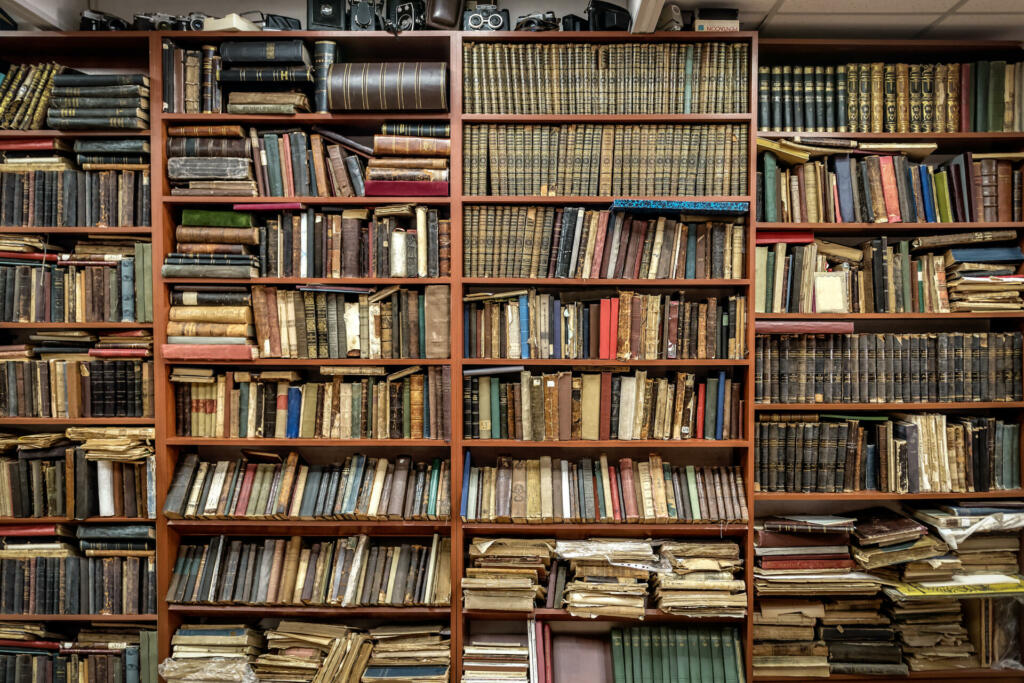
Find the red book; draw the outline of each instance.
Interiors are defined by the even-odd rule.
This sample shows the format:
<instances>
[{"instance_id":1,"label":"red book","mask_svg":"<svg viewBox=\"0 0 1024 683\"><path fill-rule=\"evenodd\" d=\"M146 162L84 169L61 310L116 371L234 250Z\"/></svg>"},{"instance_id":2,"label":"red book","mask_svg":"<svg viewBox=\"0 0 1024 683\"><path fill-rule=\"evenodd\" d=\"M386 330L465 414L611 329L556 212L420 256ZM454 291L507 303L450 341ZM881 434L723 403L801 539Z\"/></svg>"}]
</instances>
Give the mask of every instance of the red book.
<instances>
[{"instance_id":1,"label":"red book","mask_svg":"<svg viewBox=\"0 0 1024 683\"><path fill-rule=\"evenodd\" d=\"M621 511L619 503L620 492L618 475L615 466L611 465L608 469L609 475L609 481L611 492L612 516L617 523L622 521Z\"/></svg>"},{"instance_id":2,"label":"red book","mask_svg":"<svg viewBox=\"0 0 1024 683\"><path fill-rule=\"evenodd\" d=\"M538 620L534 622L534 631L536 651L536 655L538 679L538 683L551 683L545 678L546 670L545 662L544 633L544 622Z\"/></svg>"},{"instance_id":3,"label":"red book","mask_svg":"<svg viewBox=\"0 0 1024 683\"><path fill-rule=\"evenodd\" d=\"M365 196L449 196L449 183L442 181L398 181L366 180L365 184Z\"/></svg>"},{"instance_id":4,"label":"red book","mask_svg":"<svg viewBox=\"0 0 1024 683\"><path fill-rule=\"evenodd\" d=\"M599 214L592 266L589 276L591 278L596 278L600 277L602 258L604 254L604 248L609 220L610 213L606 210L601 210Z\"/></svg>"},{"instance_id":5,"label":"red book","mask_svg":"<svg viewBox=\"0 0 1024 683\"><path fill-rule=\"evenodd\" d=\"M779 560L768 562L768 558L762 558L761 565L763 569L789 570L804 569L831 569L835 568L850 569L854 568L856 563L851 559L809 560Z\"/></svg>"},{"instance_id":6,"label":"red book","mask_svg":"<svg viewBox=\"0 0 1024 683\"><path fill-rule=\"evenodd\" d=\"M162 351L165 358L173 360L188 360L193 361L214 360L249 361L259 359L258 350L255 346L244 344L162 344Z\"/></svg>"},{"instance_id":7,"label":"red book","mask_svg":"<svg viewBox=\"0 0 1024 683\"><path fill-rule=\"evenodd\" d=\"M58 255L53 253L24 253L18 252L0 251L0 258L6 258L24 260L31 260L51 262L57 262L59 259ZM83 262L87 265L103 265L90 262Z\"/></svg>"},{"instance_id":8,"label":"red book","mask_svg":"<svg viewBox=\"0 0 1024 683\"><path fill-rule=\"evenodd\" d=\"M243 516L246 510L251 492L253 480L258 466L254 463L248 463L246 467L237 503L235 507L234 516Z\"/></svg>"},{"instance_id":9,"label":"red book","mask_svg":"<svg viewBox=\"0 0 1024 683\"><path fill-rule=\"evenodd\" d=\"M702 382L698 386L697 408L696 421L696 434L695 438L700 439L704 439L704 421L705 405L706 383Z\"/></svg>"},{"instance_id":10,"label":"red book","mask_svg":"<svg viewBox=\"0 0 1024 683\"><path fill-rule=\"evenodd\" d=\"M233 378L233 371L227 371L225 375L224 394L222 398L225 416L222 437L225 438L230 438L230 419L232 407L231 404L231 393L234 385Z\"/></svg>"},{"instance_id":11,"label":"red book","mask_svg":"<svg viewBox=\"0 0 1024 683\"><path fill-rule=\"evenodd\" d=\"M88 351L89 356L105 358L146 358L149 354L148 349L116 349L118 348L101 349L93 348Z\"/></svg>"},{"instance_id":12,"label":"red book","mask_svg":"<svg viewBox=\"0 0 1024 683\"><path fill-rule=\"evenodd\" d=\"M286 134L279 136L278 142L280 151L281 168L283 183L284 196L295 197L295 190L291 157L291 149L290 136Z\"/></svg>"},{"instance_id":13,"label":"red book","mask_svg":"<svg viewBox=\"0 0 1024 683\"><path fill-rule=\"evenodd\" d=\"M972 122L970 119L970 98L972 95L973 85L971 81L971 70L970 65L965 63L960 65L960 111L959 132L970 132L972 129Z\"/></svg>"},{"instance_id":14,"label":"red book","mask_svg":"<svg viewBox=\"0 0 1024 683\"><path fill-rule=\"evenodd\" d=\"M543 623L544 637L544 650L546 655L544 660L545 676L546 683L554 683L553 671L552 642L550 624L546 622Z\"/></svg>"},{"instance_id":15,"label":"red book","mask_svg":"<svg viewBox=\"0 0 1024 683\"><path fill-rule=\"evenodd\" d=\"M35 151L40 150L56 150L61 149L62 145L54 138L25 138L21 139L0 140L0 150L6 151L25 150ZM67 145L62 146L67 151Z\"/></svg>"},{"instance_id":16,"label":"red book","mask_svg":"<svg viewBox=\"0 0 1024 683\"><path fill-rule=\"evenodd\" d=\"M619 462L620 476L623 496L624 516L627 522L636 522L639 518L635 490L633 471L633 464L631 458L622 458Z\"/></svg>"},{"instance_id":17,"label":"red book","mask_svg":"<svg viewBox=\"0 0 1024 683\"><path fill-rule=\"evenodd\" d=\"M612 278L619 278L623 277L624 265L628 250L628 246L632 241L633 227L634 223L631 219L625 218L620 231L618 242L618 248L612 274Z\"/></svg>"},{"instance_id":18,"label":"red book","mask_svg":"<svg viewBox=\"0 0 1024 683\"><path fill-rule=\"evenodd\" d=\"M849 553L845 552L837 553L828 552L817 554L809 553L789 554L781 556L763 556L761 560L775 562L783 560L836 560L849 559Z\"/></svg>"},{"instance_id":19,"label":"red book","mask_svg":"<svg viewBox=\"0 0 1024 683\"><path fill-rule=\"evenodd\" d=\"M609 344L611 321L611 305L612 299L606 298L600 300L600 329L599 352L599 358L606 360L612 358L609 354Z\"/></svg>"},{"instance_id":20,"label":"red book","mask_svg":"<svg viewBox=\"0 0 1024 683\"><path fill-rule=\"evenodd\" d=\"M140 329L138 330L130 330L105 332L103 336L116 337L142 337L151 336L151 332Z\"/></svg>"},{"instance_id":21,"label":"red book","mask_svg":"<svg viewBox=\"0 0 1024 683\"><path fill-rule=\"evenodd\" d=\"M619 301L618 297L611 298L609 319L608 338L608 355L605 359L612 360L616 359L617 347L618 318L619 316Z\"/></svg>"},{"instance_id":22,"label":"red book","mask_svg":"<svg viewBox=\"0 0 1024 683\"><path fill-rule=\"evenodd\" d=\"M599 427L599 438L602 440L610 440L610 412L612 397L612 374L609 372L601 372L600 414Z\"/></svg>"},{"instance_id":23,"label":"red book","mask_svg":"<svg viewBox=\"0 0 1024 683\"><path fill-rule=\"evenodd\" d=\"M901 222L901 218L897 185L893 163L891 156L880 156L879 160L884 201L889 223L897 223Z\"/></svg>"},{"instance_id":24,"label":"red book","mask_svg":"<svg viewBox=\"0 0 1024 683\"><path fill-rule=\"evenodd\" d=\"M759 334L796 334L809 333L813 334L820 333L854 333L854 325L852 321L797 321L775 320L758 320L755 324L755 332Z\"/></svg>"},{"instance_id":25,"label":"red book","mask_svg":"<svg viewBox=\"0 0 1024 683\"><path fill-rule=\"evenodd\" d=\"M763 245L779 243L798 244L813 243L815 234L811 231L759 231L757 232L756 245Z\"/></svg>"},{"instance_id":26,"label":"red book","mask_svg":"<svg viewBox=\"0 0 1024 683\"><path fill-rule=\"evenodd\" d=\"M818 534L795 534L757 529L756 534L756 545L763 548L769 547L773 548L794 547L845 546L849 544L849 534L845 532Z\"/></svg>"},{"instance_id":27,"label":"red book","mask_svg":"<svg viewBox=\"0 0 1024 683\"><path fill-rule=\"evenodd\" d=\"M649 221L642 221L638 224L634 222L634 226L639 225L639 229L636 244L636 248L632 263L627 263L627 270L630 272L629 277L636 279L639 278L640 265L642 260L646 238L649 226Z\"/></svg>"},{"instance_id":28,"label":"red book","mask_svg":"<svg viewBox=\"0 0 1024 683\"><path fill-rule=\"evenodd\" d=\"M303 204L296 202L275 202L273 203L237 203L232 206L234 211L277 211L298 210L303 208Z\"/></svg>"},{"instance_id":29,"label":"red book","mask_svg":"<svg viewBox=\"0 0 1024 683\"><path fill-rule=\"evenodd\" d=\"M33 640L29 641L5 639L0 639L0 647L4 647L34 649L42 649L55 651L60 649L59 643L48 641L39 641Z\"/></svg>"},{"instance_id":30,"label":"red book","mask_svg":"<svg viewBox=\"0 0 1024 683\"><path fill-rule=\"evenodd\" d=\"M9 525L0 527L0 537L28 537L66 535L66 532L59 531L59 525L52 523L47 524L21 524Z\"/></svg>"}]
</instances>

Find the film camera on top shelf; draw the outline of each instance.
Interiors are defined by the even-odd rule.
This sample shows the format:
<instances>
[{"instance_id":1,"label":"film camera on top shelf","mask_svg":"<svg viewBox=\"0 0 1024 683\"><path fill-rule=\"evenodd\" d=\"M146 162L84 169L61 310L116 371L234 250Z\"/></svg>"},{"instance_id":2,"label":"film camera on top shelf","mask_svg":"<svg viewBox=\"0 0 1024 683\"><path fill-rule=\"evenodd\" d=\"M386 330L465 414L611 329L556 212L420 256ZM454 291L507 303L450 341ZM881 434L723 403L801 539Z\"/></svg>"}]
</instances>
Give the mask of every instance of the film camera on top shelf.
<instances>
[{"instance_id":1,"label":"film camera on top shelf","mask_svg":"<svg viewBox=\"0 0 1024 683\"><path fill-rule=\"evenodd\" d=\"M447 29L457 28L462 20L462 0L307 0L307 30L385 30L393 33L430 28Z\"/></svg>"}]
</instances>

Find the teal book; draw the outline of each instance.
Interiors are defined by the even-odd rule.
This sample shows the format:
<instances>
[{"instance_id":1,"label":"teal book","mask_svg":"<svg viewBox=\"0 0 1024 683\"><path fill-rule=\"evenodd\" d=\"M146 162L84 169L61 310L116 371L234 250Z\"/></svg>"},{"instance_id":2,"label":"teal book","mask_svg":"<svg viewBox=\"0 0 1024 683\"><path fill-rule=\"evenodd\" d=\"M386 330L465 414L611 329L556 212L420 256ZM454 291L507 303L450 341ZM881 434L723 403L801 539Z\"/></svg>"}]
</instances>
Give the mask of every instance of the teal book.
<instances>
[{"instance_id":1,"label":"teal book","mask_svg":"<svg viewBox=\"0 0 1024 683\"><path fill-rule=\"evenodd\" d=\"M702 678L701 662L700 635L697 628L693 627L686 629L689 672L689 678L692 683L698 683L705 680L711 680Z\"/></svg>"},{"instance_id":2,"label":"teal book","mask_svg":"<svg viewBox=\"0 0 1024 683\"><path fill-rule=\"evenodd\" d=\"M739 654L740 650L739 646L737 629L730 628L723 631L721 640L722 640L724 679L725 683L739 683L743 675L739 668L742 664Z\"/></svg>"},{"instance_id":3,"label":"teal book","mask_svg":"<svg viewBox=\"0 0 1024 683\"><path fill-rule=\"evenodd\" d=\"M775 253L774 249L769 248L766 257L766 262L764 276L766 281L765 288L765 312L773 312L774 302L774 297Z\"/></svg>"},{"instance_id":4,"label":"teal book","mask_svg":"<svg viewBox=\"0 0 1024 683\"><path fill-rule=\"evenodd\" d=\"M697 683L690 677L690 667L689 660L688 639L687 634L689 629L674 629L675 650L674 648L675 669L674 680L680 683Z\"/></svg>"},{"instance_id":5,"label":"teal book","mask_svg":"<svg viewBox=\"0 0 1024 683\"><path fill-rule=\"evenodd\" d=\"M710 680L719 681L724 681L724 663L722 641L723 635L722 630L717 627L712 627L708 629L711 649L711 665L713 678Z\"/></svg>"},{"instance_id":6,"label":"teal book","mask_svg":"<svg viewBox=\"0 0 1024 683\"><path fill-rule=\"evenodd\" d=\"M418 318L418 341L419 357L423 358L426 357L425 348L426 350L425 297L422 293L417 296ZM425 425L430 423L424 420ZM424 400L425 407L428 402Z\"/></svg>"},{"instance_id":7,"label":"teal book","mask_svg":"<svg viewBox=\"0 0 1024 683\"><path fill-rule=\"evenodd\" d=\"M501 436L500 426L501 428L500 412L499 383L496 379L490 382L491 425L491 438L499 439Z\"/></svg>"},{"instance_id":8,"label":"teal book","mask_svg":"<svg viewBox=\"0 0 1024 683\"><path fill-rule=\"evenodd\" d=\"M779 219L777 208L777 201L779 193L778 182L778 168L776 155L770 151L765 151L763 155L764 199L764 209L763 213L765 222L777 222Z\"/></svg>"},{"instance_id":9,"label":"teal book","mask_svg":"<svg viewBox=\"0 0 1024 683\"><path fill-rule=\"evenodd\" d=\"M661 629L657 627L650 627L651 639L651 676L653 683L669 683L663 679L662 663L664 659L664 653L662 633Z\"/></svg>"},{"instance_id":10,"label":"teal book","mask_svg":"<svg viewBox=\"0 0 1024 683\"><path fill-rule=\"evenodd\" d=\"M631 647L631 658L633 683L643 683L641 660L642 659L640 628L631 628L629 631Z\"/></svg>"},{"instance_id":11,"label":"teal book","mask_svg":"<svg viewBox=\"0 0 1024 683\"><path fill-rule=\"evenodd\" d=\"M626 683L626 678L624 662L624 649L622 629L612 628L610 635L612 653L613 675L614 683Z\"/></svg>"},{"instance_id":12,"label":"teal book","mask_svg":"<svg viewBox=\"0 0 1024 683\"><path fill-rule=\"evenodd\" d=\"M264 137L267 162L267 171L270 194L273 196L284 196L284 190L280 152L278 141L278 136L275 134L267 134L262 137Z\"/></svg>"},{"instance_id":13,"label":"teal book","mask_svg":"<svg viewBox=\"0 0 1024 683\"><path fill-rule=\"evenodd\" d=\"M430 492L428 501L427 512L428 517L432 519L436 516L437 508L438 489L439 485L441 463L439 458L435 458L431 467Z\"/></svg>"},{"instance_id":14,"label":"teal book","mask_svg":"<svg viewBox=\"0 0 1024 683\"><path fill-rule=\"evenodd\" d=\"M652 663L653 659L653 645L650 630L647 626L640 629L640 653L641 683L653 683Z\"/></svg>"},{"instance_id":15,"label":"teal book","mask_svg":"<svg viewBox=\"0 0 1024 683\"><path fill-rule=\"evenodd\" d=\"M674 665L673 646L674 642L672 629L664 626L660 627L662 641L663 655L661 659L662 665L661 670L662 680L668 683L673 683L677 680L673 674Z\"/></svg>"}]
</instances>

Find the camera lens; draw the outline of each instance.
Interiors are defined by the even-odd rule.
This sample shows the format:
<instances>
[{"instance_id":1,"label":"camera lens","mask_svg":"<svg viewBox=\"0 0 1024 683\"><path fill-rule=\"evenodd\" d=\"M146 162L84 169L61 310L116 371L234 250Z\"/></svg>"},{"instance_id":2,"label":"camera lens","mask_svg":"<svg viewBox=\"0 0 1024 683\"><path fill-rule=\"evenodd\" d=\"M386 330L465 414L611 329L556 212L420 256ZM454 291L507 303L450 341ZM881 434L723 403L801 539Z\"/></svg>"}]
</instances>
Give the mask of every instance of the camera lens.
<instances>
[{"instance_id":1,"label":"camera lens","mask_svg":"<svg viewBox=\"0 0 1024 683\"><path fill-rule=\"evenodd\" d=\"M471 14L468 20L468 25L471 30L479 30L483 27L484 23L484 17L478 14L473 13L475 14Z\"/></svg>"},{"instance_id":2,"label":"camera lens","mask_svg":"<svg viewBox=\"0 0 1024 683\"><path fill-rule=\"evenodd\" d=\"M194 18L189 21L189 30L196 31L202 31L204 24L204 19L200 18Z\"/></svg>"},{"instance_id":3,"label":"camera lens","mask_svg":"<svg viewBox=\"0 0 1024 683\"><path fill-rule=\"evenodd\" d=\"M170 22L164 20L160 20L155 23L156 29L162 31L172 30L172 26Z\"/></svg>"},{"instance_id":4,"label":"camera lens","mask_svg":"<svg viewBox=\"0 0 1024 683\"><path fill-rule=\"evenodd\" d=\"M491 14L487 16L487 24L489 29L494 30L498 30L502 28L502 16L499 14Z\"/></svg>"}]
</instances>

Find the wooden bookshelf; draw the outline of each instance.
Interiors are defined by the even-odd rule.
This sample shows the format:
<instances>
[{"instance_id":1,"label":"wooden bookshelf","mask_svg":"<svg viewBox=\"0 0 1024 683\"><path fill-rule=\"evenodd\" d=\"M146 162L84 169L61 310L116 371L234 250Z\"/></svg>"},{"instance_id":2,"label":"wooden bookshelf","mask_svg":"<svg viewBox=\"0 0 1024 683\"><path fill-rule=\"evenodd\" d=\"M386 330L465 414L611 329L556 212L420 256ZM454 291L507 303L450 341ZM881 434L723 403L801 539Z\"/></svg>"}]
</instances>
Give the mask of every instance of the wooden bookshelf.
<instances>
[{"instance_id":1,"label":"wooden bookshelf","mask_svg":"<svg viewBox=\"0 0 1024 683\"><path fill-rule=\"evenodd\" d=\"M843 319L895 326L905 319L954 326L977 320L1020 326L1024 314L859 314L839 316L753 313L754 245L757 231L809 230L832 234L956 231L995 227L992 223L860 224L755 223L753 205L747 213L747 254L744 278L688 280L463 277L462 217L466 206L507 205L553 205L607 207L617 196L484 196L463 194L463 127L472 124L736 124L748 127L748 188L739 196L629 197L635 199L753 202L756 196L757 67L763 59L829 61L895 57L957 61L1020 49L1017 42L762 40L753 32L624 34L617 32L416 32L394 36L385 32L283 31L271 37L337 40L341 57L355 61L413 56L449 61L451 110L444 113L299 114L292 116L163 113L162 109L161 40L167 38L192 46L229 39L261 38L259 34L125 31L113 33L5 32L0 57L16 62L54 60L73 65L129 68L148 72L152 87L149 131L0 131L0 138L146 137L150 140L153 214L150 228L0 228L0 233L71 235L153 235L154 324L119 323L46 324L0 323L10 334L39 329L152 330L154 335L155 419L97 418L92 420L0 419L0 424L37 430L69 424L153 424L156 434L157 615L0 615L10 621L125 623L149 622L158 624L161 659L169 655L172 632L186 619L213 617L239 622L271 617L331 620L413 621L447 623L451 629L451 682L460 681L462 645L471 620L524 621L529 615L570 630L581 622L560 609L537 609L532 613L463 611L461 589L467 538L510 534L572 539L592 537L660 537L731 538L742 544L749 614L753 612L753 529L757 503L802 505L846 501L870 503L906 500L1021 499L1022 491L898 495L878 492L840 494L754 493L754 422L758 412L1023 411L1024 402L885 404L754 404L753 386L755 326L747 325L748 358L653 361L546 359L476 359L463 357L462 295L501 287L622 288L748 293L748 320ZM252 284L246 279L162 278L159 268L171 248L178 209L189 206L230 207L237 204L274 204L284 201L315 207L375 206L409 202L448 209L452 223L451 276L440 278L264 278L261 285L329 284L363 286L447 284L451 289L451 358L442 360L264 359L247 363L166 361L158 350L165 341L170 287L181 284ZM464 114L462 110L463 42L557 43L688 42L745 41L750 47L749 111L741 114L637 115L518 115ZM166 128L181 125L309 125L371 127L385 121L437 121L451 124L450 197L188 197L168 194L165 172ZM732 368L744 382L743 438L718 441L520 441L464 437L460 379L465 368L523 364L527 368L678 367ZM175 366L298 368L331 365L443 365L451 368L451 439L247 439L175 437L173 397L168 377ZM362 533L386 537L423 537L438 533L451 538L451 607L373 608L168 604L165 600L177 551L184 539L220 534L342 536ZM744 467L747 524L505 524L462 521L458 516L465 450L488 454L565 453L568 457L605 450L611 455L657 451L691 464L709 455ZM417 457L448 455L451 467L452 519L423 521L276 519L166 519L161 510L179 454L193 450L236 455L240 448L410 453ZM887 140L936 140L942 149L1021 147L1024 133L962 133L922 134L802 133L807 136ZM752 619L687 619L648 610L643 623L727 623L742 627L747 681L753 680L750 652L753 640ZM974 670L910 675L913 680L973 681L986 678L1024 682L1021 672ZM69 518L0 519L0 524L83 523ZM142 521L117 518L90 518L88 524ZM881 678L832 676L835 681L886 680ZM801 133L767 133L768 138L790 137ZM1004 226L1024 229L1022 222Z\"/></svg>"}]
</instances>

